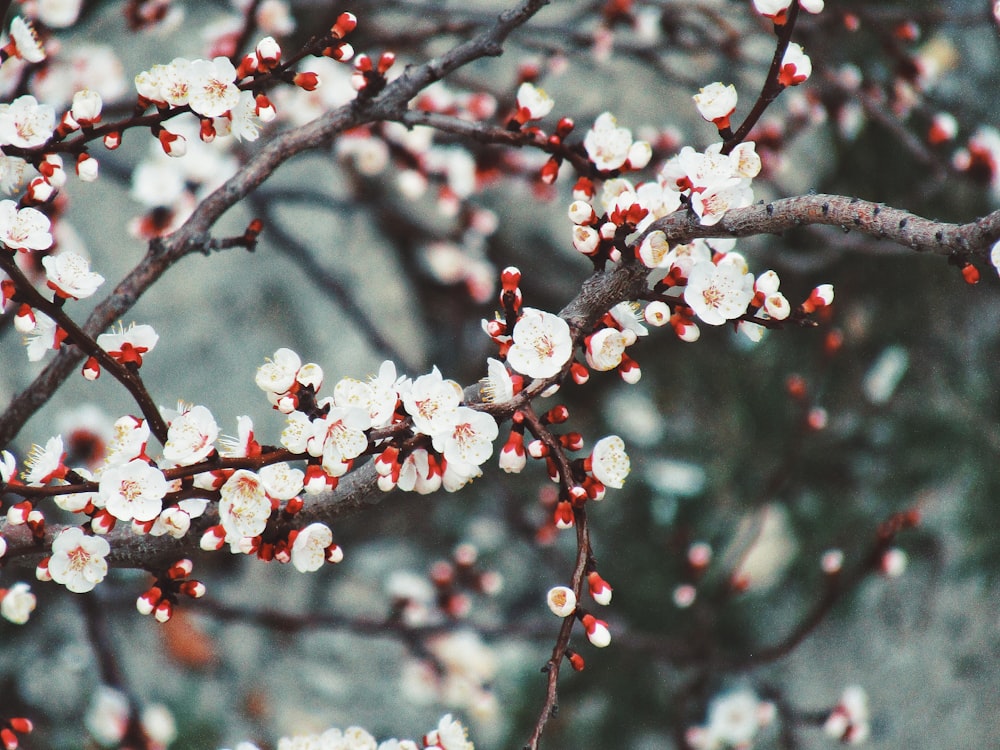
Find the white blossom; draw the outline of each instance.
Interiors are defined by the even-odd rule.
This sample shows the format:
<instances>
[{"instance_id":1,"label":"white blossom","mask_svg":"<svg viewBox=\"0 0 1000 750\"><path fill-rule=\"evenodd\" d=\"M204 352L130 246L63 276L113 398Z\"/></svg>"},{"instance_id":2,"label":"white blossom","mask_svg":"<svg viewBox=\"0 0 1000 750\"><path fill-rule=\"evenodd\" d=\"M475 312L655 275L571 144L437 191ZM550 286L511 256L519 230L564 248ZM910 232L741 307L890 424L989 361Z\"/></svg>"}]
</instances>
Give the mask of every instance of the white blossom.
<instances>
[{"instance_id":1,"label":"white blossom","mask_svg":"<svg viewBox=\"0 0 1000 750\"><path fill-rule=\"evenodd\" d=\"M110 544L102 537L85 535L80 527L71 527L60 532L53 541L52 552L48 565L48 571L54 581L61 584L73 593L85 593L90 591L106 577L108 567L106 557L110 551Z\"/></svg>"},{"instance_id":2,"label":"white blossom","mask_svg":"<svg viewBox=\"0 0 1000 750\"><path fill-rule=\"evenodd\" d=\"M508 352L507 361L515 371L532 378L546 378L557 374L569 360L572 354L572 341L568 324L559 316L529 307L525 307L512 332L513 344Z\"/></svg>"}]
</instances>

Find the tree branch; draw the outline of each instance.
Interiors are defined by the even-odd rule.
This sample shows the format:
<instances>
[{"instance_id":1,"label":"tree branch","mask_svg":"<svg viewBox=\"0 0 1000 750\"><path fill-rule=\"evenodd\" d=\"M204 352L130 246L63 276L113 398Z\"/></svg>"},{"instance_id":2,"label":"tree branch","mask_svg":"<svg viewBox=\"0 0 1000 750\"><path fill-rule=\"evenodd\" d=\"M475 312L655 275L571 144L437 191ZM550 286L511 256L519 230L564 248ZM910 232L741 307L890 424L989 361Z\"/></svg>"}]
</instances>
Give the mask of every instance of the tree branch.
<instances>
[{"instance_id":1,"label":"tree branch","mask_svg":"<svg viewBox=\"0 0 1000 750\"><path fill-rule=\"evenodd\" d=\"M458 68L482 57L501 55L503 43L512 31L525 22L547 4L548 0L526 0L519 5L499 15L494 26L439 57L413 68L387 85L379 95L369 100L358 99L305 125L276 136L249 160L240 171L200 203L185 223L170 236L152 242L145 257L93 311L82 328L87 335L96 337L127 312L144 292L170 267L188 253L201 251L208 240L210 230L224 213L258 187L281 165L299 153L325 145L345 130L374 121L399 119L407 104L419 91ZM30 386L13 398L0 418L0 448L8 445L28 419L45 403L82 361L83 353L66 347L61 350Z\"/></svg>"}]
</instances>

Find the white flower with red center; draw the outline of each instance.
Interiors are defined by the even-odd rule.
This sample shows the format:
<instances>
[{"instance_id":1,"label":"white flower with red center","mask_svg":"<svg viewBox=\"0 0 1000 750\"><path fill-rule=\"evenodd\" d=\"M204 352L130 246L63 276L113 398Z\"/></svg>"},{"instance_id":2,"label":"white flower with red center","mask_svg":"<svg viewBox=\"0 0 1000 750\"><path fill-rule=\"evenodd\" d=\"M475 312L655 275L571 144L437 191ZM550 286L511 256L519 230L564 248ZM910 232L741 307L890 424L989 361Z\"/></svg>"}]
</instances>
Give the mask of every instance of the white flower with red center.
<instances>
[{"instance_id":1,"label":"white flower with red center","mask_svg":"<svg viewBox=\"0 0 1000 750\"><path fill-rule=\"evenodd\" d=\"M29 361L35 362L41 360L47 352L58 349L68 334L61 328L48 316L40 311L34 311L35 325L24 335L24 342Z\"/></svg>"},{"instance_id":2,"label":"white flower with red center","mask_svg":"<svg viewBox=\"0 0 1000 750\"><path fill-rule=\"evenodd\" d=\"M187 104L190 90L189 71L191 64L189 60L182 58L176 58L168 65L155 65L148 71L141 72L134 77L135 85L139 95L153 102L168 104L173 107L178 107Z\"/></svg>"},{"instance_id":3,"label":"white flower with red center","mask_svg":"<svg viewBox=\"0 0 1000 750\"><path fill-rule=\"evenodd\" d=\"M615 328L604 328L587 338L585 354L587 364L596 371L608 371L614 369L621 363L626 345L626 339L622 332Z\"/></svg>"},{"instance_id":4,"label":"white flower with red center","mask_svg":"<svg viewBox=\"0 0 1000 750\"><path fill-rule=\"evenodd\" d=\"M102 537L85 535L80 527L71 527L60 532L52 543L52 554L48 561L47 570L52 579L74 593L85 593L90 591L105 578L108 568L106 557L110 551L110 544Z\"/></svg>"},{"instance_id":5,"label":"white flower with red center","mask_svg":"<svg viewBox=\"0 0 1000 750\"><path fill-rule=\"evenodd\" d=\"M728 320L736 319L743 315L754 294L753 288L754 280L752 274L743 272L736 264L724 263L717 265L710 262L699 262L692 268L684 294L684 300L701 320L711 325L722 325Z\"/></svg>"},{"instance_id":6,"label":"white flower with red center","mask_svg":"<svg viewBox=\"0 0 1000 750\"><path fill-rule=\"evenodd\" d=\"M302 365L300 357L293 350L282 348L276 351L271 359L267 360L264 365L258 368L255 378L255 383L261 390L271 394L283 394L289 391L296 382L296 375Z\"/></svg>"},{"instance_id":7,"label":"white flower with red center","mask_svg":"<svg viewBox=\"0 0 1000 750\"><path fill-rule=\"evenodd\" d=\"M377 378L368 383L351 378L344 378L337 383L334 389L334 401L337 406L359 408L368 413L372 427L384 427L390 423L398 398L398 394L393 386ZM393 376L396 369L392 366ZM383 364L387 364L392 365L391 361Z\"/></svg>"},{"instance_id":8,"label":"white flower with red center","mask_svg":"<svg viewBox=\"0 0 1000 750\"><path fill-rule=\"evenodd\" d=\"M62 298L82 299L91 296L105 280L100 274L90 271L89 261L79 254L67 251L56 255L47 255L41 259L46 272L48 286L54 290Z\"/></svg>"},{"instance_id":9,"label":"white flower with red center","mask_svg":"<svg viewBox=\"0 0 1000 750\"><path fill-rule=\"evenodd\" d=\"M219 56L210 61L201 59L195 60L191 63L187 71L189 85L188 92L188 104L194 112L205 117L219 117L236 106L240 99L240 91L235 84L236 70L232 62L227 57Z\"/></svg>"},{"instance_id":10,"label":"white flower with red center","mask_svg":"<svg viewBox=\"0 0 1000 750\"><path fill-rule=\"evenodd\" d=\"M123 364L132 364L137 367L142 365L142 357L155 347L159 338L152 327L146 324L136 325L132 323L128 328L120 327L119 331L102 334L97 337L97 344L111 356Z\"/></svg>"},{"instance_id":11,"label":"white flower with red center","mask_svg":"<svg viewBox=\"0 0 1000 750\"><path fill-rule=\"evenodd\" d=\"M779 290L780 280L778 276L772 269L759 275L754 286L755 291L754 304L763 309L767 316L776 320L784 320L791 314L791 307L787 300Z\"/></svg>"},{"instance_id":12,"label":"white flower with red center","mask_svg":"<svg viewBox=\"0 0 1000 750\"><path fill-rule=\"evenodd\" d=\"M320 569L326 561L327 549L333 542L333 536L329 527L321 523L313 523L298 531L292 546L291 555L291 561L294 567L302 573L313 572Z\"/></svg>"},{"instance_id":13,"label":"white flower with red center","mask_svg":"<svg viewBox=\"0 0 1000 750\"><path fill-rule=\"evenodd\" d=\"M435 365L430 373L418 377L400 394L405 410L413 419L414 429L424 434L433 435L447 430L454 425L453 415L463 397L462 388L456 381L444 379Z\"/></svg>"},{"instance_id":14,"label":"white flower with red center","mask_svg":"<svg viewBox=\"0 0 1000 750\"><path fill-rule=\"evenodd\" d=\"M272 511L272 504L266 493L263 482L257 475L250 471L241 469L233 473L221 487L219 506L220 521L227 534L227 539L235 539L258 536L263 532Z\"/></svg>"},{"instance_id":15,"label":"white flower with red center","mask_svg":"<svg viewBox=\"0 0 1000 750\"><path fill-rule=\"evenodd\" d=\"M434 449L443 455L448 464L459 463L477 466L489 459L493 451L493 442L499 434L499 428L493 417L484 412L475 410L461 405L452 414L452 425L446 430L435 434L432 439Z\"/></svg>"},{"instance_id":16,"label":"white flower with red center","mask_svg":"<svg viewBox=\"0 0 1000 750\"><path fill-rule=\"evenodd\" d=\"M52 137L56 124L55 110L51 105L41 104L31 95L22 95L9 104L0 104L0 145L11 145L22 148L32 148L44 144Z\"/></svg>"},{"instance_id":17,"label":"white flower with red center","mask_svg":"<svg viewBox=\"0 0 1000 750\"><path fill-rule=\"evenodd\" d=\"M304 471L294 468L286 462L280 462L260 468L258 474L268 496L277 500L289 500L295 497L304 489Z\"/></svg>"},{"instance_id":18,"label":"white flower with red center","mask_svg":"<svg viewBox=\"0 0 1000 750\"><path fill-rule=\"evenodd\" d=\"M584 147L591 161L601 171L611 171L623 167L629 159L633 144L632 135L630 129L618 127L616 118L610 112L605 112L598 117L592 129L587 132L584 141ZM632 166L640 168L637 164Z\"/></svg>"},{"instance_id":19,"label":"white flower with red center","mask_svg":"<svg viewBox=\"0 0 1000 750\"><path fill-rule=\"evenodd\" d=\"M62 479L68 470L64 463L66 456L61 435L49 439L44 448L38 445L33 445L25 462L25 470L22 475L23 482L30 486L42 486L57 478Z\"/></svg>"},{"instance_id":20,"label":"white flower with red center","mask_svg":"<svg viewBox=\"0 0 1000 750\"><path fill-rule=\"evenodd\" d=\"M630 460L625 450L625 443L617 434L601 438L595 445L590 457L591 472L596 479L606 486L618 489L622 488L625 480L631 469Z\"/></svg>"},{"instance_id":21,"label":"white flower with red center","mask_svg":"<svg viewBox=\"0 0 1000 750\"><path fill-rule=\"evenodd\" d=\"M554 107L555 102L545 91L528 82L524 82L520 86L516 94L517 110L515 118L519 123L523 124L531 120L538 120L548 115Z\"/></svg>"},{"instance_id":22,"label":"white flower with red center","mask_svg":"<svg viewBox=\"0 0 1000 750\"><path fill-rule=\"evenodd\" d=\"M703 190L691 192L691 207L698 216L703 226L713 226L719 222L729 210L748 206L752 204L754 196L748 180L734 177L719 183L714 183Z\"/></svg>"},{"instance_id":23,"label":"white flower with red center","mask_svg":"<svg viewBox=\"0 0 1000 750\"><path fill-rule=\"evenodd\" d=\"M532 378L547 378L559 373L572 356L572 340L568 324L559 316L529 307L525 307L512 332L513 344L508 352L507 363L517 372Z\"/></svg>"},{"instance_id":24,"label":"white flower with red center","mask_svg":"<svg viewBox=\"0 0 1000 750\"><path fill-rule=\"evenodd\" d=\"M700 190L733 178L732 163L728 156L721 154L721 143L717 148L709 147L703 152L699 152L687 145L674 157L665 164L661 174L667 184L677 184L679 188L685 187ZM678 184L679 178L682 182L687 184Z\"/></svg>"},{"instance_id":25,"label":"white flower with red center","mask_svg":"<svg viewBox=\"0 0 1000 750\"><path fill-rule=\"evenodd\" d=\"M112 436L108 443L106 450L106 463L111 464L122 464L144 455L146 446L150 436L150 430L148 424L145 420L131 416L123 416L114 423Z\"/></svg>"},{"instance_id":26,"label":"white flower with red center","mask_svg":"<svg viewBox=\"0 0 1000 750\"><path fill-rule=\"evenodd\" d=\"M720 82L714 82L703 88L693 98L699 113L705 120L713 123L721 130L730 126L729 118L736 108L738 97L735 85L725 85Z\"/></svg>"},{"instance_id":27,"label":"white flower with red center","mask_svg":"<svg viewBox=\"0 0 1000 750\"><path fill-rule=\"evenodd\" d=\"M53 238L50 232L51 223L48 217L36 209L29 207L18 209L16 203L11 200L2 200L0 204L0 239L8 248L27 250L45 250L52 246Z\"/></svg>"},{"instance_id":28,"label":"white flower with red center","mask_svg":"<svg viewBox=\"0 0 1000 750\"><path fill-rule=\"evenodd\" d=\"M311 456L324 456L324 460L346 462L359 456L368 446L368 440L364 431L370 428L371 424L367 411L360 408L331 406L326 416L312 422L313 432L307 443L307 449ZM331 399L324 399L324 405L330 403Z\"/></svg>"},{"instance_id":29,"label":"white flower with red center","mask_svg":"<svg viewBox=\"0 0 1000 750\"><path fill-rule=\"evenodd\" d=\"M25 624L36 607L37 601L28 584L23 582L19 582L7 590L0 589L0 616L15 624Z\"/></svg>"},{"instance_id":30,"label":"white flower with red center","mask_svg":"<svg viewBox=\"0 0 1000 750\"><path fill-rule=\"evenodd\" d=\"M99 485L99 495L107 512L119 520L126 521L136 520L142 522L150 521L156 518L162 510L162 499L169 490L169 484L160 470L140 459L135 459L127 463L108 467L101 475Z\"/></svg>"},{"instance_id":31,"label":"white flower with red center","mask_svg":"<svg viewBox=\"0 0 1000 750\"><path fill-rule=\"evenodd\" d=\"M474 750L474 745L468 738L466 728L457 720L453 719L452 714L447 714L441 718L437 727L425 736L424 743L427 748L439 747L443 750Z\"/></svg>"},{"instance_id":32,"label":"white flower with red center","mask_svg":"<svg viewBox=\"0 0 1000 750\"><path fill-rule=\"evenodd\" d=\"M168 438L163 450L163 455L166 460L182 466L191 465L208 457L214 449L214 444L219 435L219 428L211 413L205 406L197 405L183 412L170 423Z\"/></svg>"},{"instance_id":33,"label":"white flower with red center","mask_svg":"<svg viewBox=\"0 0 1000 750\"><path fill-rule=\"evenodd\" d=\"M789 44L782 60L778 80L782 86L794 86L802 83L810 77L812 70L811 60L804 52L801 46L793 42Z\"/></svg>"}]
</instances>

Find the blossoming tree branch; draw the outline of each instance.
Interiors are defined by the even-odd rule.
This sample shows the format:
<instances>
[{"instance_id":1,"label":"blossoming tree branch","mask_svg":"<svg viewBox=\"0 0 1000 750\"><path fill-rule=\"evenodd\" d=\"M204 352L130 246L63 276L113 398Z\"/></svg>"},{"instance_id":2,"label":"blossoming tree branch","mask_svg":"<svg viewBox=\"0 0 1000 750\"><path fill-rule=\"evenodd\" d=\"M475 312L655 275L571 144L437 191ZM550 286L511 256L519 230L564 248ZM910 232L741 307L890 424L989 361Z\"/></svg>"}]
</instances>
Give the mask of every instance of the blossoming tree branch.
<instances>
[{"instance_id":1,"label":"blossoming tree branch","mask_svg":"<svg viewBox=\"0 0 1000 750\"><path fill-rule=\"evenodd\" d=\"M543 700L525 747L537 748L557 707L561 668L584 670L587 650L612 645L615 630L602 613L611 607L612 591L599 566L593 506L625 485L632 464L621 436L581 434L557 394L585 387L596 373L617 373L625 388L643 375L629 347L652 333L690 343L719 328L759 343L767 330L823 326L835 290L819 278L808 294L788 297L775 270L752 267L735 240L822 225L941 256L972 285L986 268L1000 267L1000 211L963 224L944 223L852 196L813 194L758 201L752 184L767 165L757 147L763 115L790 89L809 86L814 65L795 35L804 14L824 18L823 0L758 0L729 8L766 34L773 53L759 90L741 91L729 82L701 81L689 104L715 131L716 140L700 149L671 138L639 139L609 111L581 125L571 102L556 102L538 85L539 71L526 65L508 91L453 93L442 86L476 61L505 54L509 41L544 17L544 0L528 0L461 28L462 41L432 58L405 63L392 51L354 50L368 18L345 11L299 46L288 46L294 20L282 0L255 1L243 8L240 26L217 38L205 58L149 61L127 92L100 93L97 83L54 94L41 84L59 73L59 35L76 21L80 3L40 1L24 5L10 22L2 72L18 82L0 112L0 260L3 321L23 336L23 352L5 342L4 360L20 355L45 367L0 413L0 583L0 613L9 622L30 628L38 586L60 586L82 597L111 584L110 568L145 569L152 578L131 593L139 613L163 623L211 592L196 574L201 561L214 555L241 555L311 573L345 558L334 532L338 518L365 511L389 492L458 492L486 472L521 473L532 462L555 484L541 533L574 535L574 562L537 603L561 619L551 627ZM218 236L215 225L228 210L252 197L281 166L301 153L335 146L362 177L397 162L401 196L416 198L435 188L442 213L468 216L469 231L489 234L499 219L475 208L466 170L473 157L448 161L434 149L436 138L530 155L508 167L512 178L530 181L568 216L565 243L590 260L592 273L560 310L544 310L524 292L519 268L466 268L460 277L473 297L496 300L496 316L481 323L494 354L481 363L482 381L462 384L438 369L411 373L387 359L375 375L348 372L330 382L322 365L285 346L238 377L253 378L263 395L261 406L285 415L281 434L260 435L250 415L220 426L210 405L184 403L185 394L152 392L143 375L156 366L161 331L128 317L132 306L173 266L192 254L253 251L270 230L267 218L254 218L240 235ZM107 292L107 279L61 231L66 200L100 180L103 154L137 138L150 138L158 154L136 168L132 194L148 208L130 228L149 245L145 257ZM19 450L22 428L68 378L117 380L123 405L110 440L96 459L83 465L68 459L67 435L30 435L31 451ZM745 746L778 708L739 695L710 709L708 722L681 734L690 747ZM865 697L849 689L822 721L833 738L855 743L867 734ZM880 526L871 556L853 577L894 568L896 534L917 524L917 513L901 512ZM418 740L386 740L380 748L472 748L463 725L448 714ZM167 744L170 734L127 701L119 711L121 733L152 747ZM285 746L376 747L371 734L358 728L285 741ZM127 22L140 30L166 25L175 10L168 2L129 2ZM209 144L220 153L240 152L224 181L211 187L193 163ZM32 730L32 716L7 713L0 703L0 740L12 749ZM837 600L831 593L790 637L760 658L778 658L796 645ZM982 136L955 159L958 172L996 164ZM602 29L636 16L630 2L605 5ZM444 614L460 618L464 597L443 597ZM840 574L843 559L832 553L822 564L831 580ZM709 550L692 545L691 566L707 566ZM75 303L90 297L97 302L85 319ZM748 723L726 722L727 711L752 716ZM950 138L943 118L934 138ZM680 607L693 591L675 594Z\"/></svg>"}]
</instances>

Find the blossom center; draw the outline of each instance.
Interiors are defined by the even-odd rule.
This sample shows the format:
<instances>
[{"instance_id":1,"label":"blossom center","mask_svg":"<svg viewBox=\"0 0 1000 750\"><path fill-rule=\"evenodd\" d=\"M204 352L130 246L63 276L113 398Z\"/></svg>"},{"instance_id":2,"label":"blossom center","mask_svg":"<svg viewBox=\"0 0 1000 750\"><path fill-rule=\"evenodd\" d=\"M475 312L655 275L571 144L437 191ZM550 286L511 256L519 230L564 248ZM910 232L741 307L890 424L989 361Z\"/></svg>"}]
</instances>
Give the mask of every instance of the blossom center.
<instances>
[{"instance_id":1,"label":"blossom center","mask_svg":"<svg viewBox=\"0 0 1000 750\"><path fill-rule=\"evenodd\" d=\"M534 347L540 357L549 358L553 356L555 349L555 345L550 336L541 335L534 341Z\"/></svg>"},{"instance_id":2,"label":"blossom center","mask_svg":"<svg viewBox=\"0 0 1000 750\"><path fill-rule=\"evenodd\" d=\"M125 479L120 484L120 494L130 502L134 501L142 496L142 487L139 482L132 479Z\"/></svg>"},{"instance_id":3,"label":"blossom center","mask_svg":"<svg viewBox=\"0 0 1000 750\"><path fill-rule=\"evenodd\" d=\"M67 556L69 561L69 568L73 571L78 573L82 572L87 568L91 556L81 545L67 552Z\"/></svg>"}]
</instances>

